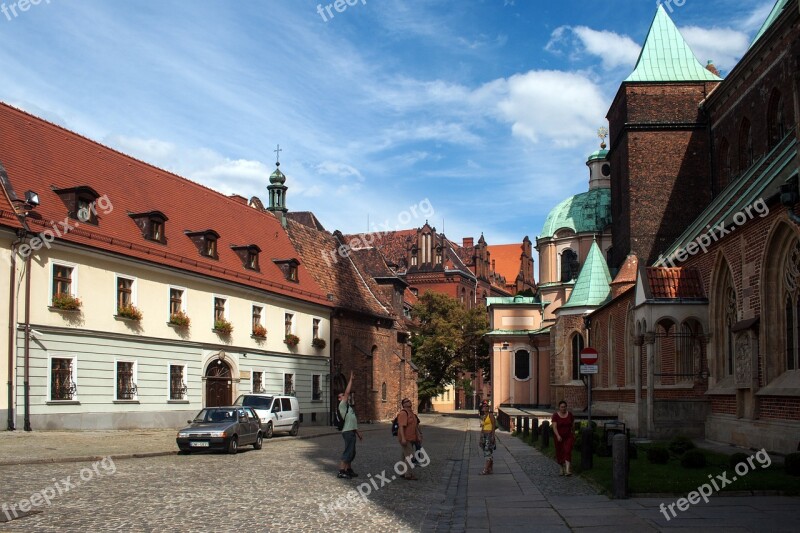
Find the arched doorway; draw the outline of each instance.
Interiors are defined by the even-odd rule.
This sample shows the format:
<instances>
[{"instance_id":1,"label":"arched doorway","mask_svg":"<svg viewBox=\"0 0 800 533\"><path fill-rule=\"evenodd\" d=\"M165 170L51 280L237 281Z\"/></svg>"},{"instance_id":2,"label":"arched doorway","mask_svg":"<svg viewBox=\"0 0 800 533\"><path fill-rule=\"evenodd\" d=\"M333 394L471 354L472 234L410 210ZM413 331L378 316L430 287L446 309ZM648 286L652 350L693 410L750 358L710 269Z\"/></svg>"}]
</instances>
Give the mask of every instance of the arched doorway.
<instances>
[{"instance_id":1,"label":"arched doorway","mask_svg":"<svg viewBox=\"0 0 800 533\"><path fill-rule=\"evenodd\" d=\"M230 366L224 361L218 359L211 362L206 371L206 407L225 406L231 405L232 401L232 379Z\"/></svg>"}]
</instances>

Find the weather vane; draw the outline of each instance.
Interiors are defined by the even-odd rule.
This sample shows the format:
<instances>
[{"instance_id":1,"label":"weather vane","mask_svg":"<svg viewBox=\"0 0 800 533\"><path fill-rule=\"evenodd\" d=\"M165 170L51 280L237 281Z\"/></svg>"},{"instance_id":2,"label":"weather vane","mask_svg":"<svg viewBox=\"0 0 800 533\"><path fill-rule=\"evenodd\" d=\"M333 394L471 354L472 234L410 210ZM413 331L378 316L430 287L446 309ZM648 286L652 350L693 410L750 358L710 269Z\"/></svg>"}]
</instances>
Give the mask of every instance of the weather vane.
<instances>
[{"instance_id":1,"label":"weather vane","mask_svg":"<svg viewBox=\"0 0 800 533\"><path fill-rule=\"evenodd\" d=\"M601 126L597 131L597 135L601 140L601 149L605 149L606 148L605 139L608 135L608 128L604 126Z\"/></svg>"},{"instance_id":2,"label":"weather vane","mask_svg":"<svg viewBox=\"0 0 800 533\"><path fill-rule=\"evenodd\" d=\"M279 160L280 152L283 150L281 149L279 143L277 146L277 149L273 151L276 153L276 165L279 166Z\"/></svg>"}]
</instances>

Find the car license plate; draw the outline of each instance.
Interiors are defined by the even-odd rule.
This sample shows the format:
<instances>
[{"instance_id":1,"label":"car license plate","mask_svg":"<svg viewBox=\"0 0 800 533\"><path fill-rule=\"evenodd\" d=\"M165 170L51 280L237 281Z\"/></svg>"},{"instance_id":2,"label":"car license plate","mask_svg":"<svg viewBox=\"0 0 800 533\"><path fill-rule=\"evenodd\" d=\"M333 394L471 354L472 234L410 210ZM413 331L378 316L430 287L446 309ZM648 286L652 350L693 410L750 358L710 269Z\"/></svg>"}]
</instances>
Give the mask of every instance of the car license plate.
<instances>
[{"instance_id":1,"label":"car license plate","mask_svg":"<svg viewBox=\"0 0 800 533\"><path fill-rule=\"evenodd\" d=\"M191 447L208 447L209 445L209 443L208 442L198 441L193 441L189 443Z\"/></svg>"}]
</instances>

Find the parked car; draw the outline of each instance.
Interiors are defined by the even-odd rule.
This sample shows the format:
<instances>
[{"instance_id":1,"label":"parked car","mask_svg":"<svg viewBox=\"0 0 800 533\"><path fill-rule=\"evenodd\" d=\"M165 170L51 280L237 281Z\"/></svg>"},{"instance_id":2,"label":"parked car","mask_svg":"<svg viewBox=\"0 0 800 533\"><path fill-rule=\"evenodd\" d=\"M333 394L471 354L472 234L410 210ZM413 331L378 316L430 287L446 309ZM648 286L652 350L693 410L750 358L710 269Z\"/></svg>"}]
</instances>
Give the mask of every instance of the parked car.
<instances>
[{"instance_id":1,"label":"parked car","mask_svg":"<svg viewBox=\"0 0 800 533\"><path fill-rule=\"evenodd\" d=\"M233 403L238 406L248 406L254 409L259 417L264 428L264 437L270 439L274 432L287 432L292 436L296 436L299 430L300 416L299 404L296 397L282 395L258 393L242 394Z\"/></svg>"},{"instance_id":2,"label":"parked car","mask_svg":"<svg viewBox=\"0 0 800 533\"><path fill-rule=\"evenodd\" d=\"M179 448L184 453L201 450L222 450L235 455L241 445L253 445L254 449L258 450L262 448L264 433L258 414L251 408L240 406L229 406L225 407L210 407L202 409L193 420L186 421L191 425L177 432L176 441Z\"/></svg>"}]
</instances>

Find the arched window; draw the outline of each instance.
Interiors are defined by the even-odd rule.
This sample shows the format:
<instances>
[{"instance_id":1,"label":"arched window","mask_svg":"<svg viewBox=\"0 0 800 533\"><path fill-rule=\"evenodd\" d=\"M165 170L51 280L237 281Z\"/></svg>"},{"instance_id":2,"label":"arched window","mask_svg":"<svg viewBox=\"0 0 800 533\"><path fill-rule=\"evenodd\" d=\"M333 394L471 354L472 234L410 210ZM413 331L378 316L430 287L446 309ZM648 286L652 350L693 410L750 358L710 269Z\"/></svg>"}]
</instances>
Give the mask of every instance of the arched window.
<instances>
[{"instance_id":1,"label":"arched window","mask_svg":"<svg viewBox=\"0 0 800 533\"><path fill-rule=\"evenodd\" d=\"M387 400L387 386L386 382L383 382L381 388L381 397L382 401L386 402Z\"/></svg>"},{"instance_id":2,"label":"arched window","mask_svg":"<svg viewBox=\"0 0 800 533\"><path fill-rule=\"evenodd\" d=\"M725 356L724 369L724 376L728 376L733 374L733 368L735 344L735 338L733 328L737 321L737 307L736 292L729 272L724 290L725 316L724 326L725 328L724 337L725 347L724 352Z\"/></svg>"},{"instance_id":3,"label":"arched window","mask_svg":"<svg viewBox=\"0 0 800 533\"><path fill-rule=\"evenodd\" d=\"M519 380L526 380L530 378L530 353L526 350L517 350L514 357L515 378Z\"/></svg>"},{"instance_id":4,"label":"arched window","mask_svg":"<svg viewBox=\"0 0 800 533\"><path fill-rule=\"evenodd\" d=\"M635 376L636 346L634 342L635 329L634 328L634 314L631 306L629 303L626 313L625 338L625 381L626 387L635 384Z\"/></svg>"},{"instance_id":5,"label":"arched window","mask_svg":"<svg viewBox=\"0 0 800 533\"><path fill-rule=\"evenodd\" d=\"M681 324L677 348L676 361L676 372L678 375L678 381L685 382L691 382L699 370L701 362L700 360L701 348L698 337L701 328L700 325L693 321L688 321Z\"/></svg>"},{"instance_id":6,"label":"arched window","mask_svg":"<svg viewBox=\"0 0 800 533\"><path fill-rule=\"evenodd\" d=\"M727 139L724 137L720 143L718 154L718 162L716 186L715 194L721 192L729 183L731 176L730 146Z\"/></svg>"},{"instance_id":7,"label":"arched window","mask_svg":"<svg viewBox=\"0 0 800 533\"><path fill-rule=\"evenodd\" d=\"M751 166L754 160L754 156L750 121L745 116L742 120L739 135L739 145L738 149L739 163L739 173L742 174Z\"/></svg>"},{"instance_id":8,"label":"arched window","mask_svg":"<svg viewBox=\"0 0 800 533\"><path fill-rule=\"evenodd\" d=\"M785 306L784 318L786 335L786 370L800 369L800 250L800 243L796 239L787 256L784 270L785 274L785 294L784 298Z\"/></svg>"},{"instance_id":9,"label":"arched window","mask_svg":"<svg viewBox=\"0 0 800 533\"><path fill-rule=\"evenodd\" d=\"M573 337L571 342L572 346L572 380L579 380L580 378L579 370L580 362L580 353L584 347L584 341L582 335L577 332Z\"/></svg>"},{"instance_id":10,"label":"arched window","mask_svg":"<svg viewBox=\"0 0 800 533\"><path fill-rule=\"evenodd\" d=\"M767 116L768 138L768 145L771 149L779 143L786 133L786 126L783 113L782 95L776 87L771 94L768 106Z\"/></svg>"},{"instance_id":11,"label":"arched window","mask_svg":"<svg viewBox=\"0 0 800 533\"><path fill-rule=\"evenodd\" d=\"M578 255L571 249L566 249L561 255L561 282L567 282L576 278L577 278L579 271Z\"/></svg>"},{"instance_id":12,"label":"arched window","mask_svg":"<svg viewBox=\"0 0 800 533\"><path fill-rule=\"evenodd\" d=\"M613 317L609 320L607 333L608 349L607 364L606 364L608 372L608 387L614 387L617 385L616 374L616 367L615 338L615 330L616 330Z\"/></svg>"}]
</instances>

